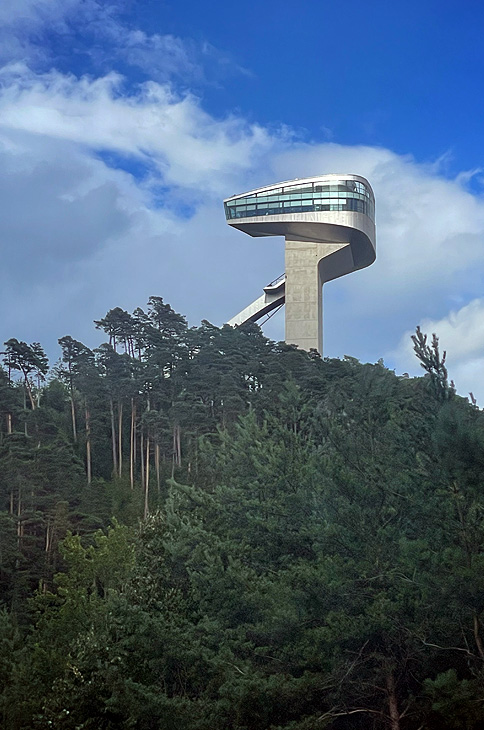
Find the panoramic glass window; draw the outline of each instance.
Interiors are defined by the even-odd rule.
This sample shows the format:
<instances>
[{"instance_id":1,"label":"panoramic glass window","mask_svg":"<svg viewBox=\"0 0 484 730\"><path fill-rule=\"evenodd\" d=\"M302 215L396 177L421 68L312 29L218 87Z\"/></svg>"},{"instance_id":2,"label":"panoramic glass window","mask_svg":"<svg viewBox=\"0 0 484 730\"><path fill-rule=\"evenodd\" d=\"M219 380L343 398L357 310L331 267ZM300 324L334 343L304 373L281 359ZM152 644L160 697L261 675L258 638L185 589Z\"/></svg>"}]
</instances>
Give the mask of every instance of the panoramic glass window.
<instances>
[{"instance_id":1,"label":"panoramic glass window","mask_svg":"<svg viewBox=\"0 0 484 730\"><path fill-rule=\"evenodd\" d=\"M352 180L333 180L326 182L314 182L292 183L284 186L242 196L225 202L225 212L227 220L258 216L278 215L317 211L348 211L364 213L374 221L374 200L371 190L360 181Z\"/></svg>"}]
</instances>

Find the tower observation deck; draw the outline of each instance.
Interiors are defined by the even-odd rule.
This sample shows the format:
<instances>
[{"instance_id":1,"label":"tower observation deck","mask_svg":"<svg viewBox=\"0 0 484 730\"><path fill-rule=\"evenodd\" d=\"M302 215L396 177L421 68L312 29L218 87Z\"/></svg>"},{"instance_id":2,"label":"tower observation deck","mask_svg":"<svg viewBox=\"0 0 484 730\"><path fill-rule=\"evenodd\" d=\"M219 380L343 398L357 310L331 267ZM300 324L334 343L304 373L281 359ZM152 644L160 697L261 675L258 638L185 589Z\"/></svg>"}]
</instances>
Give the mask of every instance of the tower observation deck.
<instances>
[{"instance_id":1,"label":"tower observation deck","mask_svg":"<svg viewBox=\"0 0 484 730\"><path fill-rule=\"evenodd\" d=\"M306 350L317 349L322 355L322 287L324 283L372 264L375 259L375 203L372 188L365 178L352 174L330 174L279 183L227 198L224 202L227 224L254 237L285 236L285 274L264 288L264 294L227 323L234 326L249 321L256 321L285 303L285 341Z\"/></svg>"}]
</instances>

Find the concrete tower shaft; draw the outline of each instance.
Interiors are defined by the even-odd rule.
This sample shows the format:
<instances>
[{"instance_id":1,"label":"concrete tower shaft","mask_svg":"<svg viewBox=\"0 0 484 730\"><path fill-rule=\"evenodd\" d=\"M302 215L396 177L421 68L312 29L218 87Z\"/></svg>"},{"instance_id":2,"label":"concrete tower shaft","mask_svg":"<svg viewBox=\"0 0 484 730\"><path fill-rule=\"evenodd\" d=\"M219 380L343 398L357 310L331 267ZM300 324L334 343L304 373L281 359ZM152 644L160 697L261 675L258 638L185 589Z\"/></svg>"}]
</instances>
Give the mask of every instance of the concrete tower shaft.
<instances>
[{"instance_id":1,"label":"concrete tower shaft","mask_svg":"<svg viewBox=\"0 0 484 730\"><path fill-rule=\"evenodd\" d=\"M374 195L370 185L366 179L357 175L342 175L332 174L279 183L225 199L224 204L228 224L254 237L285 236L285 280L274 289L273 284L265 288L264 295L228 323L240 324L246 321L255 321L286 301L285 341L306 350L313 348L322 353L322 286L326 282L370 265L375 259Z\"/></svg>"}]
</instances>

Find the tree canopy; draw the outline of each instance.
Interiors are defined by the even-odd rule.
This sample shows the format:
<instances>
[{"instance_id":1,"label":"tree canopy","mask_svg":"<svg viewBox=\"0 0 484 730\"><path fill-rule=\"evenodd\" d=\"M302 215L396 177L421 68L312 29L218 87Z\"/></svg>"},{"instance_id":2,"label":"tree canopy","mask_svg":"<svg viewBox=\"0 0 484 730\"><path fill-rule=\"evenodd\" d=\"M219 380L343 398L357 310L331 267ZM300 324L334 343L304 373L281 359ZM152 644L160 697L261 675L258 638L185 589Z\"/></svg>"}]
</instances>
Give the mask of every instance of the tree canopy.
<instances>
[{"instance_id":1,"label":"tree canopy","mask_svg":"<svg viewBox=\"0 0 484 730\"><path fill-rule=\"evenodd\" d=\"M159 297L151 297L146 312L139 308L131 314L117 307L95 323L110 339L93 351L68 335L60 338L61 360L50 371L41 345L8 340L0 376L0 662L2 727L12 730L27 728L173 730L451 729L478 730L484 726L484 503L483 499L484 419L477 406L456 395L437 342L417 330L413 345L426 374L420 378L399 377L379 363L363 365L354 359L324 359L266 339L256 325L217 328L207 322L195 329Z\"/></svg>"}]
</instances>

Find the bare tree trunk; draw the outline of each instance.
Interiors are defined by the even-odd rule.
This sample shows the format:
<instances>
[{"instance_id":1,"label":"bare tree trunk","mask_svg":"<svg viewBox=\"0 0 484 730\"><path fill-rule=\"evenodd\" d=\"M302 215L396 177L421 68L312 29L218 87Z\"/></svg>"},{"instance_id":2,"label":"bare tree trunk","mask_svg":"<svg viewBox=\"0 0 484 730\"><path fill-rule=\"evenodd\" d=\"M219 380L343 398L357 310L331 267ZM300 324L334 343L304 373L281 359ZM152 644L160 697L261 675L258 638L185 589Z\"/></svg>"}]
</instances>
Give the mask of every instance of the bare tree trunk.
<instances>
[{"instance_id":1,"label":"bare tree trunk","mask_svg":"<svg viewBox=\"0 0 484 730\"><path fill-rule=\"evenodd\" d=\"M391 730L400 730L400 717L398 709L398 701L395 688L395 683L393 671L389 669L386 678L386 683L388 695L388 700L390 723Z\"/></svg>"},{"instance_id":2,"label":"bare tree trunk","mask_svg":"<svg viewBox=\"0 0 484 730\"><path fill-rule=\"evenodd\" d=\"M140 458L141 480L141 486L144 491L145 485L145 475L144 452L144 441L143 430L141 430L140 439Z\"/></svg>"},{"instance_id":3,"label":"bare tree trunk","mask_svg":"<svg viewBox=\"0 0 484 730\"><path fill-rule=\"evenodd\" d=\"M147 436L146 443L146 455L145 478L145 490L144 513L145 520L148 514L149 500L149 483L150 461L150 441L149 436Z\"/></svg>"},{"instance_id":4,"label":"bare tree trunk","mask_svg":"<svg viewBox=\"0 0 484 730\"><path fill-rule=\"evenodd\" d=\"M21 513L21 488L19 484L18 491L17 514L17 540L18 548L21 549L21 540L23 532L22 528Z\"/></svg>"},{"instance_id":5,"label":"bare tree trunk","mask_svg":"<svg viewBox=\"0 0 484 730\"><path fill-rule=\"evenodd\" d=\"M72 424L73 438L75 444L77 441L76 417L74 399L72 389L71 391L70 399L71 403L71 414Z\"/></svg>"},{"instance_id":6,"label":"bare tree trunk","mask_svg":"<svg viewBox=\"0 0 484 730\"><path fill-rule=\"evenodd\" d=\"M157 491L159 497L161 491L160 468L160 447L157 442L155 445L155 467L156 471Z\"/></svg>"},{"instance_id":7,"label":"bare tree trunk","mask_svg":"<svg viewBox=\"0 0 484 730\"><path fill-rule=\"evenodd\" d=\"M480 634L480 622L477 614L474 611L473 618L473 622L474 636L477 648L481 659L484 659L484 648L482 640Z\"/></svg>"},{"instance_id":8,"label":"bare tree trunk","mask_svg":"<svg viewBox=\"0 0 484 730\"><path fill-rule=\"evenodd\" d=\"M131 400L131 413L130 436L130 484L132 491L134 488L134 477L135 455L135 419L136 413L134 401L134 397Z\"/></svg>"},{"instance_id":9,"label":"bare tree trunk","mask_svg":"<svg viewBox=\"0 0 484 730\"><path fill-rule=\"evenodd\" d=\"M40 389L41 382L40 379L40 375L38 375L37 378L37 386L36 405L38 407L40 407L41 390Z\"/></svg>"},{"instance_id":10,"label":"bare tree trunk","mask_svg":"<svg viewBox=\"0 0 484 730\"><path fill-rule=\"evenodd\" d=\"M25 379L25 386L31 405L32 410L35 410L36 408L35 400L34 400L31 387L27 376L24 373Z\"/></svg>"},{"instance_id":11,"label":"bare tree trunk","mask_svg":"<svg viewBox=\"0 0 484 730\"><path fill-rule=\"evenodd\" d=\"M177 435L177 466L181 466L182 461L181 456L181 429L179 425L177 425L176 433Z\"/></svg>"},{"instance_id":12,"label":"bare tree trunk","mask_svg":"<svg viewBox=\"0 0 484 730\"><path fill-rule=\"evenodd\" d=\"M173 452L172 475L172 479L174 475L174 471L176 466L181 466L181 430L179 425L175 423L173 431Z\"/></svg>"},{"instance_id":13,"label":"bare tree trunk","mask_svg":"<svg viewBox=\"0 0 484 730\"><path fill-rule=\"evenodd\" d=\"M86 437L86 460L87 482L90 486L92 479L92 473L91 450L91 438L90 417L90 413L86 401L85 408L85 415Z\"/></svg>"},{"instance_id":14,"label":"bare tree trunk","mask_svg":"<svg viewBox=\"0 0 484 730\"><path fill-rule=\"evenodd\" d=\"M26 395L27 389L26 391L26 387L24 384L23 395L23 406L24 414L26 414L27 407L26 404ZM24 430L25 436L28 436L27 422L25 419L24 424Z\"/></svg>"},{"instance_id":15,"label":"bare tree trunk","mask_svg":"<svg viewBox=\"0 0 484 730\"><path fill-rule=\"evenodd\" d=\"M118 475L117 453L116 436L116 432L114 416L114 412L113 401L111 397L109 401L110 407L111 433L112 441L112 448L113 468L113 472L115 477L119 476Z\"/></svg>"},{"instance_id":16,"label":"bare tree trunk","mask_svg":"<svg viewBox=\"0 0 484 730\"><path fill-rule=\"evenodd\" d=\"M118 473L120 478L122 475L122 432L123 410L123 406L122 402L118 401Z\"/></svg>"},{"instance_id":17,"label":"bare tree trunk","mask_svg":"<svg viewBox=\"0 0 484 730\"><path fill-rule=\"evenodd\" d=\"M137 457L137 432L138 430L136 418L137 412L137 405L135 402L134 409L134 424L133 447L133 456L134 470L136 473Z\"/></svg>"},{"instance_id":18,"label":"bare tree trunk","mask_svg":"<svg viewBox=\"0 0 484 730\"><path fill-rule=\"evenodd\" d=\"M46 562L48 566L50 564L51 542L51 529L50 520L48 520L46 527L45 551L46 555Z\"/></svg>"},{"instance_id":19,"label":"bare tree trunk","mask_svg":"<svg viewBox=\"0 0 484 730\"><path fill-rule=\"evenodd\" d=\"M174 476L175 469L176 463L176 426L174 426L173 431L172 452L172 464L171 477L173 480Z\"/></svg>"}]
</instances>

